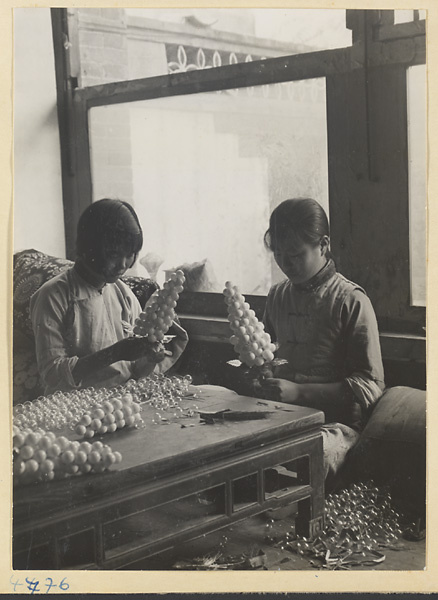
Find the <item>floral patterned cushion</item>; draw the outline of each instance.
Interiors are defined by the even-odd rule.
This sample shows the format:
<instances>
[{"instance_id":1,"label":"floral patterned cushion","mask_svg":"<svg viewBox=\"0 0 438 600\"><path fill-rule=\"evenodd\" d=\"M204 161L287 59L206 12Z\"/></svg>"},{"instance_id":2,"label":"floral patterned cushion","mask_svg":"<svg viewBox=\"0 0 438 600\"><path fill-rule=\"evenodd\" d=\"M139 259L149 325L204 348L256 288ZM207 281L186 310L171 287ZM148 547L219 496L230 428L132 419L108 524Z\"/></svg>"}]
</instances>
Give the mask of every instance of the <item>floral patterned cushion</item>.
<instances>
[{"instance_id":1,"label":"floral patterned cushion","mask_svg":"<svg viewBox=\"0 0 438 600\"><path fill-rule=\"evenodd\" d=\"M32 295L40 288L42 284L66 269L72 266L72 261L53 257L35 250L24 250L14 255L13 288L13 307L14 333L18 331L33 340L33 333L29 309L29 302Z\"/></svg>"},{"instance_id":2,"label":"floral patterned cushion","mask_svg":"<svg viewBox=\"0 0 438 600\"><path fill-rule=\"evenodd\" d=\"M22 403L32 400L43 394L43 389L38 372L34 348L32 346L27 348L18 348L14 342L13 361L13 404Z\"/></svg>"},{"instance_id":3,"label":"floral patterned cushion","mask_svg":"<svg viewBox=\"0 0 438 600\"><path fill-rule=\"evenodd\" d=\"M37 370L34 343L34 338L30 316L29 303L31 296L47 281L73 265L72 261L51 256L33 249L27 249L15 254L13 260L13 396L14 404L37 398L42 392L42 387ZM152 280L140 277L125 276L121 279L130 287L143 307L154 291L158 289L158 285Z\"/></svg>"}]
</instances>

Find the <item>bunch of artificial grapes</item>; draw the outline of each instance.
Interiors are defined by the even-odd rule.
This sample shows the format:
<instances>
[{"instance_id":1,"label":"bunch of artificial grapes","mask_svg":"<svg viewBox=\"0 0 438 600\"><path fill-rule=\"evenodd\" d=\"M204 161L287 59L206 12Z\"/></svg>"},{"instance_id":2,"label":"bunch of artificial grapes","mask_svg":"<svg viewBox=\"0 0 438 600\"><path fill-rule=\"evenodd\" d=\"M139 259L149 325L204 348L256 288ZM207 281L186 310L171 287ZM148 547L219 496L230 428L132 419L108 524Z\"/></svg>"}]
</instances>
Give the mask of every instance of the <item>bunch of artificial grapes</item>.
<instances>
[{"instance_id":1,"label":"bunch of artificial grapes","mask_svg":"<svg viewBox=\"0 0 438 600\"><path fill-rule=\"evenodd\" d=\"M163 288L154 293L148 302L144 310L136 320L133 332L137 335L147 337L149 341L153 343L162 341L165 335L172 324L175 317L175 308L180 294L183 289L183 285L185 281L185 276L181 270L177 270L176 272L171 274L170 279L164 283Z\"/></svg>"},{"instance_id":2,"label":"bunch of artificial grapes","mask_svg":"<svg viewBox=\"0 0 438 600\"><path fill-rule=\"evenodd\" d=\"M47 432L41 429L38 431L22 430L14 425L13 432L13 453L14 457L13 466L14 484L26 484L41 481L49 481L55 479L63 478L73 475L79 475L91 472L100 473L106 470L114 464L121 462L122 456L120 452L113 452L111 447L100 442L91 443L87 442L71 441L62 435L58 437L52 432Z\"/></svg>"},{"instance_id":3,"label":"bunch of artificial grapes","mask_svg":"<svg viewBox=\"0 0 438 600\"><path fill-rule=\"evenodd\" d=\"M140 413L141 409L140 405L134 401L131 393L127 392L120 398L109 398L100 404L96 404L83 414L76 425L75 432L82 437L88 439L94 437L95 434L101 435L114 432L118 429L135 425L137 423L142 421Z\"/></svg>"},{"instance_id":4,"label":"bunch of artificial grapes","mask_svg":"<svg viewBox=\"0 0 438 600\"><path fill-rule=\"evenodd\" d=\"M239 355L240 361L250 367L259 367L274 360L274 353L276 346L271 341L270 335L264 331L264 325L257 318L254 311L250 307L245 298L239 291L238 286L233 286L231 282L227 282L223 291L226 303L228 307L228 317L233 334L230 338L235 350Z\"/></svg>"}]
</instances>

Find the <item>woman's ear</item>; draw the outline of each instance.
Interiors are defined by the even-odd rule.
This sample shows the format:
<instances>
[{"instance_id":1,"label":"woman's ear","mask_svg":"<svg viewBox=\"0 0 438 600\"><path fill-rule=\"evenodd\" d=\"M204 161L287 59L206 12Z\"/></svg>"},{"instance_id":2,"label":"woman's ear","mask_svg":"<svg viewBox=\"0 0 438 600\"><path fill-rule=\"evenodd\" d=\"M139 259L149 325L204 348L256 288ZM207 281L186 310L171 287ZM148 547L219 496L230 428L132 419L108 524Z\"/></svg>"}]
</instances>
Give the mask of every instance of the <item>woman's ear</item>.
<instances>
[{"instance_id":1,"label":"woman's ear","mask_svg":"<svg viewBox=\"0 0 438 600\"><path fill-rule=\"evenodd\" d=\"M322 256L325 256L328 251L329 251L330 247L330 240L329 236L325 235L323 235L320 241L321 253Z\"/></svg>"}]
</instances>

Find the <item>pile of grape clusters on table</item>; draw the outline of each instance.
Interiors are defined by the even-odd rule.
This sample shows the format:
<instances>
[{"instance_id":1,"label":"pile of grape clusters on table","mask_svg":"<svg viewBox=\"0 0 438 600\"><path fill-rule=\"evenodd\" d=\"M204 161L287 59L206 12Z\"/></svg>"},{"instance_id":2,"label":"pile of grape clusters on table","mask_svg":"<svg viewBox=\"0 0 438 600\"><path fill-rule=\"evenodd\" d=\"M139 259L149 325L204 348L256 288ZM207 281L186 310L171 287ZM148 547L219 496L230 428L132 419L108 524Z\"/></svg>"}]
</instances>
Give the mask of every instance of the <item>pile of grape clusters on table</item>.
<instances>
[{"instance_id":1,"label":"pile of grape clusters on table","mask_svg":"<svg viewBox=\"0 0 438 600\"><path fill-rule=\"evenodd\" d=\"M149 377L129 381L125 384L111 388L88 388L66 392L58 392L14 407L13 432L14 484L24 484L92 472L102 472L122 460L121 453L112 451L109 445L99 440L91 441L94 437L113 433L119 429L142 427L163 423L183 417L193 417L196 413L197 406L182 407L181 400L188 394L192 379L189 375L182 377L153 374Z\"/></svg>"},{"instance_id":2,"label":"pile of grape clusters on table","mask_svg":"<svg viewBox=\"0 0 438 600\"><path fill-rule=\"evenodd\" d=\"M49 481L73 475L78 475L92 472L101 473L116 463L121 462L122 458L120 453L112 450L110 446L97 441L92 444L86 441L81 442L69 440L66 436L57 436L54 432L41 430L35 431L28 429L21 430L16 426L13 426L13 452L14 456L13 471L14 485L31 483L39 481Z\"/></svg>"}]
</instances>

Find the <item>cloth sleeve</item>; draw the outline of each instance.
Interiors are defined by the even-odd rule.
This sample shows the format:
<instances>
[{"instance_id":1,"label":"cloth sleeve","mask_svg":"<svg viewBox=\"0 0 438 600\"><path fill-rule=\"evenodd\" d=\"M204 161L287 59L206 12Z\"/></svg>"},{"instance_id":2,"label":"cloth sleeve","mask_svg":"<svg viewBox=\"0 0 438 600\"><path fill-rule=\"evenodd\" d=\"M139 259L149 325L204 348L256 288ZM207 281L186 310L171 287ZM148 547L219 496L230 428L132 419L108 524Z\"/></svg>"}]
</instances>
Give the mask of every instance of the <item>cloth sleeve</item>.
<instances>
[{"instance_id":1,"label":"cloth sleeve","mask_svg":"<svg viewBox=\"0 0 438 600\"><path fill-rule=\"evenodd\" d=\"M44 285L31 299L30 308L31 320L35 338L36 355L39 373L46 389L57 389L63 391L76 389L80 386L74 381L72 371L78 360L78 356L69 356L67 351L66 342L63 335L63 325L67 307L67 298L61 289L53 291Z\"/></svg>"},{"instance_id":2,"label":"cloth sleeve","mask_svg":"<svg viewBox=\"0 0 438 600\"><path fill-rule=\"evenodd\" d=\"M366 410L374 404L382 394L385 387L384 380L384 373L380 345L379 335L376 317L370 300L361 290L357 289L348 294L342 307L341 318L345 335L346 378L344 382L346 387L353 395L362 408Z\"/></svg>"}]
</instances>

